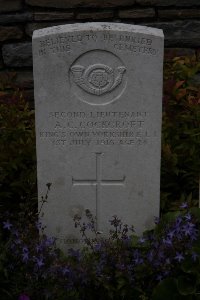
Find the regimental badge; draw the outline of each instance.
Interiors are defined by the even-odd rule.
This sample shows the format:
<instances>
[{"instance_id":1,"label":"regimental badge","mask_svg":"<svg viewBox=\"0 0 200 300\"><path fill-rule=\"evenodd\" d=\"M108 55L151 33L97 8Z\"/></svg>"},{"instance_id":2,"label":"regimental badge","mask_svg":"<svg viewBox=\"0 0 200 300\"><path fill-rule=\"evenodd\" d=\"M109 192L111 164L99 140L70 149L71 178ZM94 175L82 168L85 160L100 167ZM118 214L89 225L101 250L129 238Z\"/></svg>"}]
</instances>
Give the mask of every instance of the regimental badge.
<instances>
[{"instance_id":1,"label":"regimental badge","mask_svg":"<svg viewBox=\"0 0 200 300\"><path fill-rule=\"evenodd\" d=\"M124 72L127 70L124 66L119 66L115 69L107 65L103 64L94 64L87 67L86 67L79 65L73 65L70 69L73 75L74 82L81 88L86 92L90 94L99 96L107 93L113 91L116 87L120 85L122 81Z\"/></svg>"}]
</instances>

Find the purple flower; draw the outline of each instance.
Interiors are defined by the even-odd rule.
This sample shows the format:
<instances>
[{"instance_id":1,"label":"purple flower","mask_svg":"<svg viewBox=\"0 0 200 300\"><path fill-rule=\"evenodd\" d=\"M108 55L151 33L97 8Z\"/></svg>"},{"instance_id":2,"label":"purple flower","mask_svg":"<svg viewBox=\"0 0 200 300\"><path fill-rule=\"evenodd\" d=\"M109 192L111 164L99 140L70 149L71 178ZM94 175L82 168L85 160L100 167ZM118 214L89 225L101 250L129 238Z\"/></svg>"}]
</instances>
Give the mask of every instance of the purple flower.
<instances>
[{"instance_id":1,"label":"purple flower","mask_svg":"<svg viewBox=\"0 0 200 300\"><path fill-rule=\"evenodd\" d=\"M24 252L22 255L22 261L26 263L27 263L29 259L29 255L28 252Z\"/></svg>"},{"instance_id":2,"label":"purple flower","mask_svg":"<svg viewBox=\"0 0 200 300\"><path fill-rule=\"evenodd\" d=\"M18 238L14 240L14 244L16 245L20 245L22 243L21 239Z\"/></svg>"},{"instance_id":3,"label":"purple flower","mask_svg":"<svg viewBox=\"0 0 200 300\"><path fill-rule=\"evenodd\" d=\"M147 254L146 256L148 261L151 263L153 260L154 254L152 250L150 250Z\"/></svg>"},{"instance_id":4,"label":"purple flower","mask_svg":"<svg viewBox=\"0 0 200 300\"><path fill-rule=\"evenodd\" d=\"M187 202L183 202L180 206L181 209L187 209L188 207L188 203Z\"/></svg>"},{"instance_id":5,"label":"purple flower","mask_svg":"<svg viewBox=\"0 0 200 300\"><path fill-rule=\"evenodd\" d=\"M162 281L163 277L160 273L159 275L156 276L156 280L158 281Z\"/></svg>"},{"instance_id":6,"label":"purple flower","mask_svg":"<svg viewBox=\"0 0 200 300\"><path fill-rule=\"evenodd\" d=\"M187 224L183 226L183 231L186 236L191 236L195 234L194 227L196 226L192 223L187 223Z\"/></svg>"},{"instance_id":7,"label":"purple flower","mask_svg":"<svg viewBox=\"0 0 200 300\"><path fill-rule=\"evenodd\" d=\"M23 252L24 253L28 253L29 251L27 246L24 246L22 250Z\"/></svg>"},{"instance_id":8,"label":"purple flower","mask_svg":"<svg viewBox=\"0 0 200 300\"><path fill-rule=\"evenodd\" d=\"M100 251L102 246L101 243L97 243L94 247L95 251Z\"/></svg>"},{"instance_id":9,"label":"purple flower","mask_svg":"<svg viewBox=\"0 0 200 300\"><path fill-rule=\"evenodd\" d=\"M65 275L70 273L70 271L68 267L63 267L62 270L62 274Z\"/></svg>"},{"instance_id":10,"label":"purple flower","mask_svg":"<svg viewBox=\"0 0 200 300\"><path fill-rule=\"evenodd\" d=\"M170 239L172 239L173 238L175 234L175 230L172 230L167 233L169 234L167 234Z\"/></svg>"},{"instance_id":11,"label":"purple flower","mask_svg":"<svg viewBox=\"0 0 200 300\"><path fill-rule=\"evenodd\" d=\"M172 244L172 242L170 238L164 239L163 237L163 243L167 246L171 246Z\"/></svg>"},{"instance_id":12,"label":"purple flower","mask_svg":"<svg viewBox=\"0 0 200 300\"><path fill-rule=\"evenodd\" d=\"M135 265L138 265L143 264L144 260L143 262L143 258L142 258L140 253L138 249L136 249L133 253L133 263L134 261Z\"/></svg>"},{"instance_id":13,"label":"purple flower","mask_svg":"<svg viewBox=\"0 0 200 300\"><path fill-rule=\"evenodd\" d=\"M17 237L19 237L19 233L18 230L14 229L12 232L14 236L15 235Z\"/></svg>"},{"instance_id":14,"label":"purple flower","mask_svg":"<svg viewBox=\"0 0 200 300\"><path fill-rule=\"evenodd\" d=\"M166 258L165 263L165 264L170 265L171 263L170 258Z\"/></svg>"},{"instance_id":15,"label":"purple flower","mask_svg":"<svg viewBox=\"0 0 200 300\"><path fill-rule=\"evenodd\" d=\"M18 299L19 300L30 300L29 296L25 294L21 294Z\"/></svg>"},{"instance_id":16,"label":"purple flower","mask_svg":"<svg viewBox=\"0 0 200 300\"><path fill-rule=\"evenodd\" d=\"M162 260L163 259L165 258L164 252L162 250L158 252L158 258Z\"/></svg>"},{"instance_id":17,"label":"purple flower","mask_svg":"<svg viewBox=\"0 0 200 300\"><path fill-rule=\"evenodd\" d=\"M121 271L122 271L126 270L126 266L122 263L121 264L117 264L116 267Z\"/></svg>"},{"instance_id":18,"label":"purple flower","mask_svg":"<svg viewBox=\"0 0 200 300\"><path fill-rule=\"evenodd\" d=\"M192 217L190 213L187 213L185 216L186 221L191 221Z\"/></svg>"},{"instance_id":19,"label":"purple flower","mask_svg":"<svg viewBox=\"0 0 200 300\"><path fill-rule=\"evenodd\" d=\"M69 255L77 259L78 260L80 260L81 256L80 250L78 249L79 250L75 250L71 248L71 249L68 250Z\"/></svg>"},{"instance_id":20,"label":"purple flower","mask_svg":"<svg viewBox=\"0 0 200 300\"><path fill-rule=\"evenodd\" d=\"M177 252L176 253L175 260L178 260L176 261L181 262L183 259L184 261L184 258L182 254Z\"/></svg>"},{"instance_id":21,"label":"purple flower","mask_svg":"<svg viewBox=\"0 0 200 300\"><path fill-rule=\"evenodd\" d=\"M175 223L176 228L175 228L177 232L179 229L180 224L181 226L182 221L183 221L181 216L180 216L176 218L176 225Z\"/></svg>"},{"instance_id":22,"label":"purple flower","mask_svg":"<svg viewBox=\"0 0 200 300\"><path fill-rule=\"evenodd\" d=\"M138 241L140 244L144 244L146 241L147 240L143 237L140 237Z\"/></svg>"},{"instance_id":23,"label":"purple flower","mask_svg":"<svg viewBox=\"0 0 200 300\"><path fill-rule=\"evenodd\" d=\"M6 222L3 222L3 228L6 229L11 230L12 225L13 226L8 219Z\"/></svg>"},{"instance_id":24,"label":"purple flower","mask_svg":"<svg viewBox=\"0 0 200 300\"><path fill-rule=\"evenodd\" d=\"M55 238L51 237L50 238L46 238L45 245L48 247L52 246L55 242Z\"/></svg>"},{"instance_id":25,"label":"purple flower","mask_svg":"<svg viewBox=\"0 0 200 300\"><path fill-rule=\"evenodd\" d=\"M42 222L38 220L35 224L36 224L36 228L39 230L42 229Z\"/></svg>"},{"instance_id":26,"label":"purple flower","mask_svg":"<svg viewBox=\"0 0 200 300\"><path fill-rule=\"evenodd\" d=\"M43 246L40 242L40 244L37 244L36 247L36 251L37 253L43 250Z\"/></svg>"},{"instance_id":27,"label":"purple flower","mask_svg":"<svg viewBox=\"0 0 200 300\"><path fill-rule=\"evenodd\" d=\"M38 267L39 268L40 268L44 265L43 258L39 257L41 258L36 258L36 264Z\"/></svg>"},{"instance_id":28,"label":"purple flower","mask_svg":"<svg viewBox=\"0 0 200 300\"><path fill-rule=\"evenodd\" d=\"M193 252L192 255L192 259L195 263L196 261L199 256L197 253Z\"/></svg>"},{"instance_id":29,"label":"purple flower","mask_svg":"<svg viewBox=\"0 0 200 300\"><path fill-rule=\"evenodd\" d=\"M154 222L156 225L159 224L160 220L160 218L158 217L154 217Z\"/></svg>"}]
</instances>

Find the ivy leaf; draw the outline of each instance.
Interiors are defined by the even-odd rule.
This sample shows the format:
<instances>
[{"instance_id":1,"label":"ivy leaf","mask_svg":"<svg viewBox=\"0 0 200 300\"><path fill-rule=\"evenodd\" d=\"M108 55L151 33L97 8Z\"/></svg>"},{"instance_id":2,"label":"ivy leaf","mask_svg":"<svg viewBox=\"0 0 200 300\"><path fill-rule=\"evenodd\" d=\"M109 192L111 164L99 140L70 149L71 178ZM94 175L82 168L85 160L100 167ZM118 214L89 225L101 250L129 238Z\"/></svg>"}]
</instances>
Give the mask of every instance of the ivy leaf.
<instances>
[{"instance_id":1,"label":"ivy leaf","mask_svg":"<svg viewBox=\"0 0 200 300\"><path fill-rule=\"evenodd\" d=\"M194 276L190 276L186 275L188 276L180 276L177 281L177 286L178 290L181 295L188 295L195 294L196 292L197 285L196 280Z\"/></svg>"},{"instance_id":2,"label":"ivy leaf","mask_svg":"<svg viewBox=\"0 0 200 300\"><path fill-rule=\"evenodd\" d=\"M182 271L189 274L198 272L199 268L199 264L196 262L194 262L190 259L192 258L188 258L184 260L181 265L181 269L184 270Z\"/></svg>"},{"instance_id":3,"label":"ivy leaf","mask_svg":"<svg viewBox=\"0 0 200 300\"><path fill-rule=\"evenodd\" d=\"M157 285L153 292L152 299L153 300L169 300L176 299L175 296L178 292L176 282L176 280L172 278L168 278L166 279L165 279Z\"/></svg>"}]
</instances>

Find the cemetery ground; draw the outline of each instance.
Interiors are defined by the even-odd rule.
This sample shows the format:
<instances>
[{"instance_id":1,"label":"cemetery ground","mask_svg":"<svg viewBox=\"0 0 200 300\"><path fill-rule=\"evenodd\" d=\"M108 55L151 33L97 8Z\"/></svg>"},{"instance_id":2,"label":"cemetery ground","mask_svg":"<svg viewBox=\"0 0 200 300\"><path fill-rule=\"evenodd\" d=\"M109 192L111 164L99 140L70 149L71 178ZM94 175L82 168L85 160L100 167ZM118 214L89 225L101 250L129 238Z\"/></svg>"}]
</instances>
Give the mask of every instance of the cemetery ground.
<instances>
[{"instance_id":1,"label":"cemetery ground","mask_svg":"<svg viewBox=\"0 0 200 300\"><path fill-rule=\"evenodd\" d=\"M1 164L0 208L1 212L0 247L0 299L5 300L13 299L28 300L54 299L58 300L71 299L144 299L161 300L170 299L200 299L200 212L198 207L199 203L200 137L200 97L199 80L200 64L195 58L181 57L165 63L163 107L162 140L161 193L160 205L161 211L161 217L155 220L155 227L138 237L134 233L134 228L130 228L115 216L110 220L111 230L108 240L101 239L95 228L95 219L88 210L83 219L75 218L74 223L85 240L85 248L70 250L68 255L64 255L56 246L54 238L45 236L42 224L38 218L36 188L36 169L35 148L34 113L29 107L23 96L23 92L17 89L9 78L1 78L0 126L1 130L0 158ZM44 205L48 205L48 198L51 191L51 184L46 182L46 193L41 200Z\"/></svg>"}]
</instances>

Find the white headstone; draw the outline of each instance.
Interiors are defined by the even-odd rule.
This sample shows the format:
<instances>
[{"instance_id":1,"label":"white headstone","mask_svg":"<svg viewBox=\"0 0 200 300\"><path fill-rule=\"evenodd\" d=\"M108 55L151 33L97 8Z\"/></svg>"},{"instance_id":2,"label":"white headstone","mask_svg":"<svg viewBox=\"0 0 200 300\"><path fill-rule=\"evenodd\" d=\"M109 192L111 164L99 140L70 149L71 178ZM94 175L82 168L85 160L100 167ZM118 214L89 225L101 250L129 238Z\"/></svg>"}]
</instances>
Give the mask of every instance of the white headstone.
<instances>
[{"instance_id":1,"label":"white headstone","mask_svg":"<svg viewBox=\"0 0 200 300\"><path fill-rule=\"evenodd\" d=\"M35 31L33 37L33 48L36 122L38 186L39 198L45 194L46 186L49 181L52 185L47 204L43 207L44 221L47 226L47 234L53 235L57 237L62 248L64 243L69 247L81 241L79 233L74 227L73 218L75 214L83 215L85 210L89 209L97 218L97 229L107 236L109 228L109 220L116 214L124 223L133 224L138 234L153 224L154 217L159 215L160 165L161 149L162 76L163 62L163 35L162 30L125 24L101 23L86 23L53 27Z\"/></svg>"}]
</instances>

